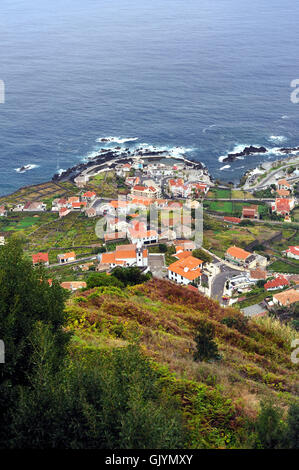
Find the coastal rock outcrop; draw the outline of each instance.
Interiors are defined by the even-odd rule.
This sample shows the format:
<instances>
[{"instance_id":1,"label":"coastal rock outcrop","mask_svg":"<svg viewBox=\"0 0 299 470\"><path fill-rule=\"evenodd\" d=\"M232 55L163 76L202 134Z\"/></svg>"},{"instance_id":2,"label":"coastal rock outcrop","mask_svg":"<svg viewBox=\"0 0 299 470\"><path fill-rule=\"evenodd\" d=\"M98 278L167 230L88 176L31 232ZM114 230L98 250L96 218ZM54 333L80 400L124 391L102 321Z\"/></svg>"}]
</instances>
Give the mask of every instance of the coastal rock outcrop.
<instances>
[{"instance_id":1,"label":"coastal rock outcrop","mask_svg":"<svg viewBox=\"0 0 299 470\"><path fill-rule=\"evenodd\" d=\"M268 152L268 149L262 146L263 147L258 147L250 146L244 148L243 151L235 153L231 153L226 156L222 161L223 162L231 162L235 161L238 157L243 157L252 155L257 154L265 153Z\"/></svg>"}]
</instances>

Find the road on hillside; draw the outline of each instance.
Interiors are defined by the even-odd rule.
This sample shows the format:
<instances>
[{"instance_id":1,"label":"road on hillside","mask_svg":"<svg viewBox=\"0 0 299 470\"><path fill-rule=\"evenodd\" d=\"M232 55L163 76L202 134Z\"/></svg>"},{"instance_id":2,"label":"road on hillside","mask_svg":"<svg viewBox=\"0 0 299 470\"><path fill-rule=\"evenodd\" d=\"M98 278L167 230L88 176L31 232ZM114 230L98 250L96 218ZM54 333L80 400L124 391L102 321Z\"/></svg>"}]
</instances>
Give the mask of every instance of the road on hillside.
<instances>
[{"instance_id":1,"label":"road on hillside","mask_svg":"<svg viewBox=\"0 0 299 470\"><path fill-rule=\"evenodd\" d=\"M213 279L211 291L211 297L215 300L221 302L226 281L237 275L240 275L240 271L232 269L226 265L222 264L220 266L220 273Z\"/></svg>"}]
</instances>

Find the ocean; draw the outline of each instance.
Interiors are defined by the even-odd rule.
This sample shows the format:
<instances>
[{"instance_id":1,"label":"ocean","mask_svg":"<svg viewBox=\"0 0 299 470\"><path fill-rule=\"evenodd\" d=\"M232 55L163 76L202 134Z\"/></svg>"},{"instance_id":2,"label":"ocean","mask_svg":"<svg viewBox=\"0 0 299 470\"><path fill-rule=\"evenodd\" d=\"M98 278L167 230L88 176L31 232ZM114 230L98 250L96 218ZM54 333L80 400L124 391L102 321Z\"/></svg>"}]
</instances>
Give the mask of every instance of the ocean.
<instances>
[{"instance_id":1,"label":"ocean","mask_svg":"<svg viewBox=\"0 0 299 470\"><path fill-rule=\"evenodd\" d=\"M299 145L299 105L291 102L291 81L299 78L298 46L299 42L299 3L292 0L187 0L50 0L1 0L0 57L0 78L5 84L5 103L0 104L0 194L7 194L22 186L49 180L57 170L68 168L92 155L103 146L97 140L111 135L124 147L145 144L176 150L206 164L214 178L236 182L245 171L266 160L278 158L276 147ZM229 152L241 149L246 145L264 146L272 150L265 155L250 156L227 165L220 159ZM24 165L31 165L31 170L21 174L16 170Z\"/></svg>"}]
</instances>

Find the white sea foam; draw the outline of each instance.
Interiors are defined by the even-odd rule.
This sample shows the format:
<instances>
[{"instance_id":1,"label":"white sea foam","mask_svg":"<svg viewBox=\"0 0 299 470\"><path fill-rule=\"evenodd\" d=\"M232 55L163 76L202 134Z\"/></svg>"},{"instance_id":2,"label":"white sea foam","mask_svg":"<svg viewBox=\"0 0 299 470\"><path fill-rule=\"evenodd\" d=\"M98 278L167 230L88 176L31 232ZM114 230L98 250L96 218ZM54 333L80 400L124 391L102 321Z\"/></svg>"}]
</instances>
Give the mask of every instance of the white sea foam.
<instances>
[{"instance_id":1,"label":"white sea foam","mask_svg":"<svg viewBox=\"0 0 299 470\"><path fill-rule=\"evenodd\" d=\"M205 128L204 128L202 132L205 133L210 129L215 128L213 127L218 127L216 126L218 125L214 124L209 126Z\"/></svg>"},{"instance_id":2,"label":"white sea foam","mask_svg":"<svg viewBox=\"0 0 299 470\"><path fill-rule=\"evenodd\" d=\"M39 165L33 164L29 164L25 165L19 168L15 168L15 171L19 173L23 173L39 167Z\"/></svg>"},{"instance_id":3,"label":"white sea foam","mask_svg":"<svg viewBox=\"0 0 299 470\"><path fill-rule=\"evenodd\" d=\"M231 165L225 165L219 169L222 170L220 171L225 170L231 168Z\"/></svg>"},{"instance_id":4,"label":"white sea foam","mask_svg":"<svg viewBox=\"0 0 299 470\"><path fill-rule=\"evenodd\" d=\"M191 152L195 150L194 148L181 147L161 146L156 146L145 143L141 143L136 146L136 150L141 150L148 152L167 152L169 156L176 157L181 157L185 155L186 153Z\"/></svg>"},{"instance_id":5,"label":"white sea foam","mask_svg":"<svg viewBox=\"0 0 299 470\"><path fill-rule=\"evenodd\" d=\"M286 141L288 139L284 136L279 136L273 135L271 136L270 136L268 140L279 143L282 142Z\"/></svg>"},{"instance_id":6,"label":"white sea foam","mask_svg":"<svg viewBox=\"0 0 299 470\"><path fill-rule=\"evenodd\" d=\"M109 136L109 137L100 138L96 139L96 141L104 144L112 143L123 144L123 143L137 141L138 139L137 137L133 138L125 137L127 138ZM103 142L102 139L108 140Z\"/></svg>"},{"instance_id":7,"label":"white sea foam","mask_svg":"<svg viewBox=\"0 0 299 470\"><path fill-rule=\"evenodd\" d=\"M228 157L228 154L233 154L240 153L245 149L243 148L248 147L251 145L249 144L237 144L233 149L232 151L227 151L229 152L225 155L221 155L223 156L218 157L218 161L221 162L223 162L224 159ZM239 157L237 158L243 159L243 157Z\"/></svg>"}]
</instances>

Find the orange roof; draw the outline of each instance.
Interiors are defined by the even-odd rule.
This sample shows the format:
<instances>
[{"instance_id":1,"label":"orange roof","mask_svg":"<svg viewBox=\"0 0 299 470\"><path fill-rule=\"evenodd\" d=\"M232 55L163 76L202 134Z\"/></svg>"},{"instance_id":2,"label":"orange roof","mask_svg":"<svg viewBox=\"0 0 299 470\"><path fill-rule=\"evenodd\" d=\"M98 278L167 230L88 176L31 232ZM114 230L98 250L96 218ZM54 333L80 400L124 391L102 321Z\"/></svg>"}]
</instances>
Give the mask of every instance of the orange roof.
<instances>
[{"instance_id":1,"label":"orange roof","mask_svg":"<svg viewBox=\"0 0 299 470\"><path fill-rule=\"evenodd\" d=\"M288 190L282 189L280 189L276 191L278 195L282 197L284 196L288 196L290 195L290 191Z\"/></svg>"},{"instance_id":2,"label":"orange roof","mask_svg":"<svg viewBox=\"0 0 299 470\"><path fill-rule=\"evenodd\" d=\"M276 210L279 212L290 212L290 199L282 198L276 198L275 202L276 204Z\"/></svg>"},{"instance_id":3,"label":"orange roof","mask_svg":"<svg viewBox=\"0 0 299 470\"><path fill-rule=\"evenodd\" d=\"M286 253L290 253L294 255L299 256L299 245L297 246L289 246L287 250L286 249Z\"/></svg>"},{"instance_id":4,"label":"orange roof","mask_svg":"<svg viewBox=\"0 0 299 470\"><path fill-rule=\"evenodd\" d=\"M191 281L196 279L197 278L202 275L201 271L200 266L203 262L200 260L190 255L187 257L179 260L175 262L168 266L168 270L172 272L176 273L187 279Z\"/></svg>"},{"instance_id":5,"label":"orange roof","mask_svg":"<svg viewBox=\"0 0 299 470\"><path fill-rule=\"evenodd\" d=\"M108 264L115 263L115 252L110 252L112 253L103 253L101 256L101 263L104 264Z\"/></svg>"},{"instance_id":6,"label":"orange roof","mask_svg":"<svg viewBox=\"0 0 299 470\"><path fill-rule=\"evenodd\" d=\"M136 185L132 188L135 190L141 191L145 191L147 189L145 186L137 185Z\"/></svg>"},{"instance_id":7,"label":"orange roof","mask_svg":"<svg viewBox=\"0 0 299 470\"><path fill-rule=\"evenodd\" d=\"M42 263L49 262L49 258L48 253L41 253L40 251L40 253L32 255L33 264L40 263Z\"/></svg>"},{"instance_id":8,"label":"orange roof","mask_svg":"<svg viewBox=\"0 0 299 470\"><path fill-rule=\"evenodd\" d=\"M92 191L88 191L84 193L83 196L89 198L94 197L92 196L96 196L96 193Z\"/></svg>"},{"instance_id":9,"label":"orange roof","mask_svg":"<svg viewBox=\"0 0 299 470\"><path fill-rule=\"evenodd\" d=\"M283 185L289 187L290 187L290 185L286 179L280 179L282 180L278 180L278 185Z\"/></svg>"},{"instance_id":10,"label":"orange roof","mask_svg":"<svg viewBox=\"0 0 299 470\"><path fill-rule=\"evenodd\" d=\"M153 237L157 236L158 238L158 233L154 230L146 230L144 231L140 230L136 230L132 228L128 230L132 238L146 238Z\"/></svg>"},{"instance_id":11,"label":"orange roof","mask_svg":"<svg viewBox=\"0 0 299 470\"><path fill-rule=\"evenodd\" d=\"M67 201L68 203L72 204L74 202L79 202L80 200L81 199L77 196L72 196L74 197L69 197Z\"/></svg>"},{"instance_id":12,"label":"orange roof","mask_svg":"<svg viewBox=\"0 0 299 470\"><path fill-rule=\"evenodd\" d=\"M104 235L104 240L107 241L111 241L113 240L126 238L126 232L117 232L115 233L109 233Z\"/></svg>"},{"instance_id":13,"label":"orange roof","mask_svg":"<svg viewBox=\"0 0 299 470\"><path fill-rule=\"evenodd\" d=\"M281 288L285 286L289 285L289 281L284 276L280 275L274 279L267 282L264 286L264 288L265 290L278 288L281 287Z\"/></svg>"},{"instance_id":14,"label":"orange roof","mask_svg":"<svg viewBox=\"0 0 299 470\"><path fill-rule=\"evenodd\" d=\"M184 259L190 257L190 252L186 251L179 251L181 252L177 252L174 256L175 257L179 259L179 260Z\"/></svg>"},{"instance_id":15,"label":"orange roof","mask_svg":"<svg viewBox=\"0 0 299 470\"><path fill-rule=\"evenodd\" d=\"M72 258L76 258L76 256L75 252L67 252L69 253L59 254L58 257L60 259L65 259Z\"/></svg>"},{"instance_id":16,"label":"orange roof","mask_svg":"<svg viewBox=\"0 0 299 470\"><path fill-rule=\"evenodd\" d=\"M241 222L241 219L236 217L231 217L225 216L224 219L225 222L237 223L237 224Z\"/></svg>"},{"instance_id":17,"label":"orange roof","mask_svg":"<svg viewBox=\"0 0 299 470\"><path fill-rule=\"evenodd\" d=\"M244 214L253 215L257 213L258 211L258 206L256 205L252 205L250 206L246 206L246 207L244 206L242 210L243 214L244 216Z\"/></svg>"},{"instance_id":18,"label":"orange roof","mask_svg":"<svg viewBox=\"0 0 299 470\"><path fill-rule=\"evenodd\" d=\"M265 280L268 276L268 273L266 271L259 268L250 271L250 277L253 279L261 280Z\"/></svg>"},{"instance_id":19,"label":"orange roof","mask_svg":"<svg viewBox=\"0 0 299 470\"><path fill-rule=\"evenodd\" d=\"M111 202L110 200L110 205L114 208L126 207L128 204L128 202L126 201L119 200L121 201L116 200L112 200Z\"/></svg>"},{"instance_id":20,"label":"orange roof","mask_svg":"<svg viewBox=\"0 0 299 470\"><path fill-rule=\"evenodd\" d=\"M82 281L73 281L69 282L63 282L59 285L65 289L71 290L76 289L82 288L86 288L87 286L86 282Z\"/></svg>"},{"instance_id":21,"label":"orange roof","mask_svg":"<svg viewBox=\"0 0 299 470\"><path fill-rule=\"evenodd\" d=\"M138 198L133 198L132 200L132 204L138 204L146 206L150 206L152 204L153 200L153 199L142 198L140 197Z\"/></svg>"},{"instance_id":22,"label":"orange roof","mask_svg":"<svg viewBox=\"0 0 299 470\"><path fill-rule=\"evenodd\" d=\"M285 291L274 295L273 298L274 298L281 304L285 306L292 304L296 302L299 302L299 291L294 289L290 289L290 290Z\"/></svg>"},{"instance_id":23,"label":"orange roof","mask_svg":"<svg viewBox=\"0 0 299 470\"><path fill-rule=\"evenodd\" d=\"M72 207L75 208L80 208L81 206L85 206L87 205L86 202L80 201L82 202L72 202Z\"/></svg>"},{"instance_id":24,"label":"orange roof","mask_svg":"<svg viewBox=\"0 0 299 470\"><path fill-rule=\"evenodd\" d=\"M244 250L238 247L234 246L227 248L226 254L227 254L235 258L243 260L246 260L247 257L251 255L251 253Z\"/></svg>"}]
</instances>

